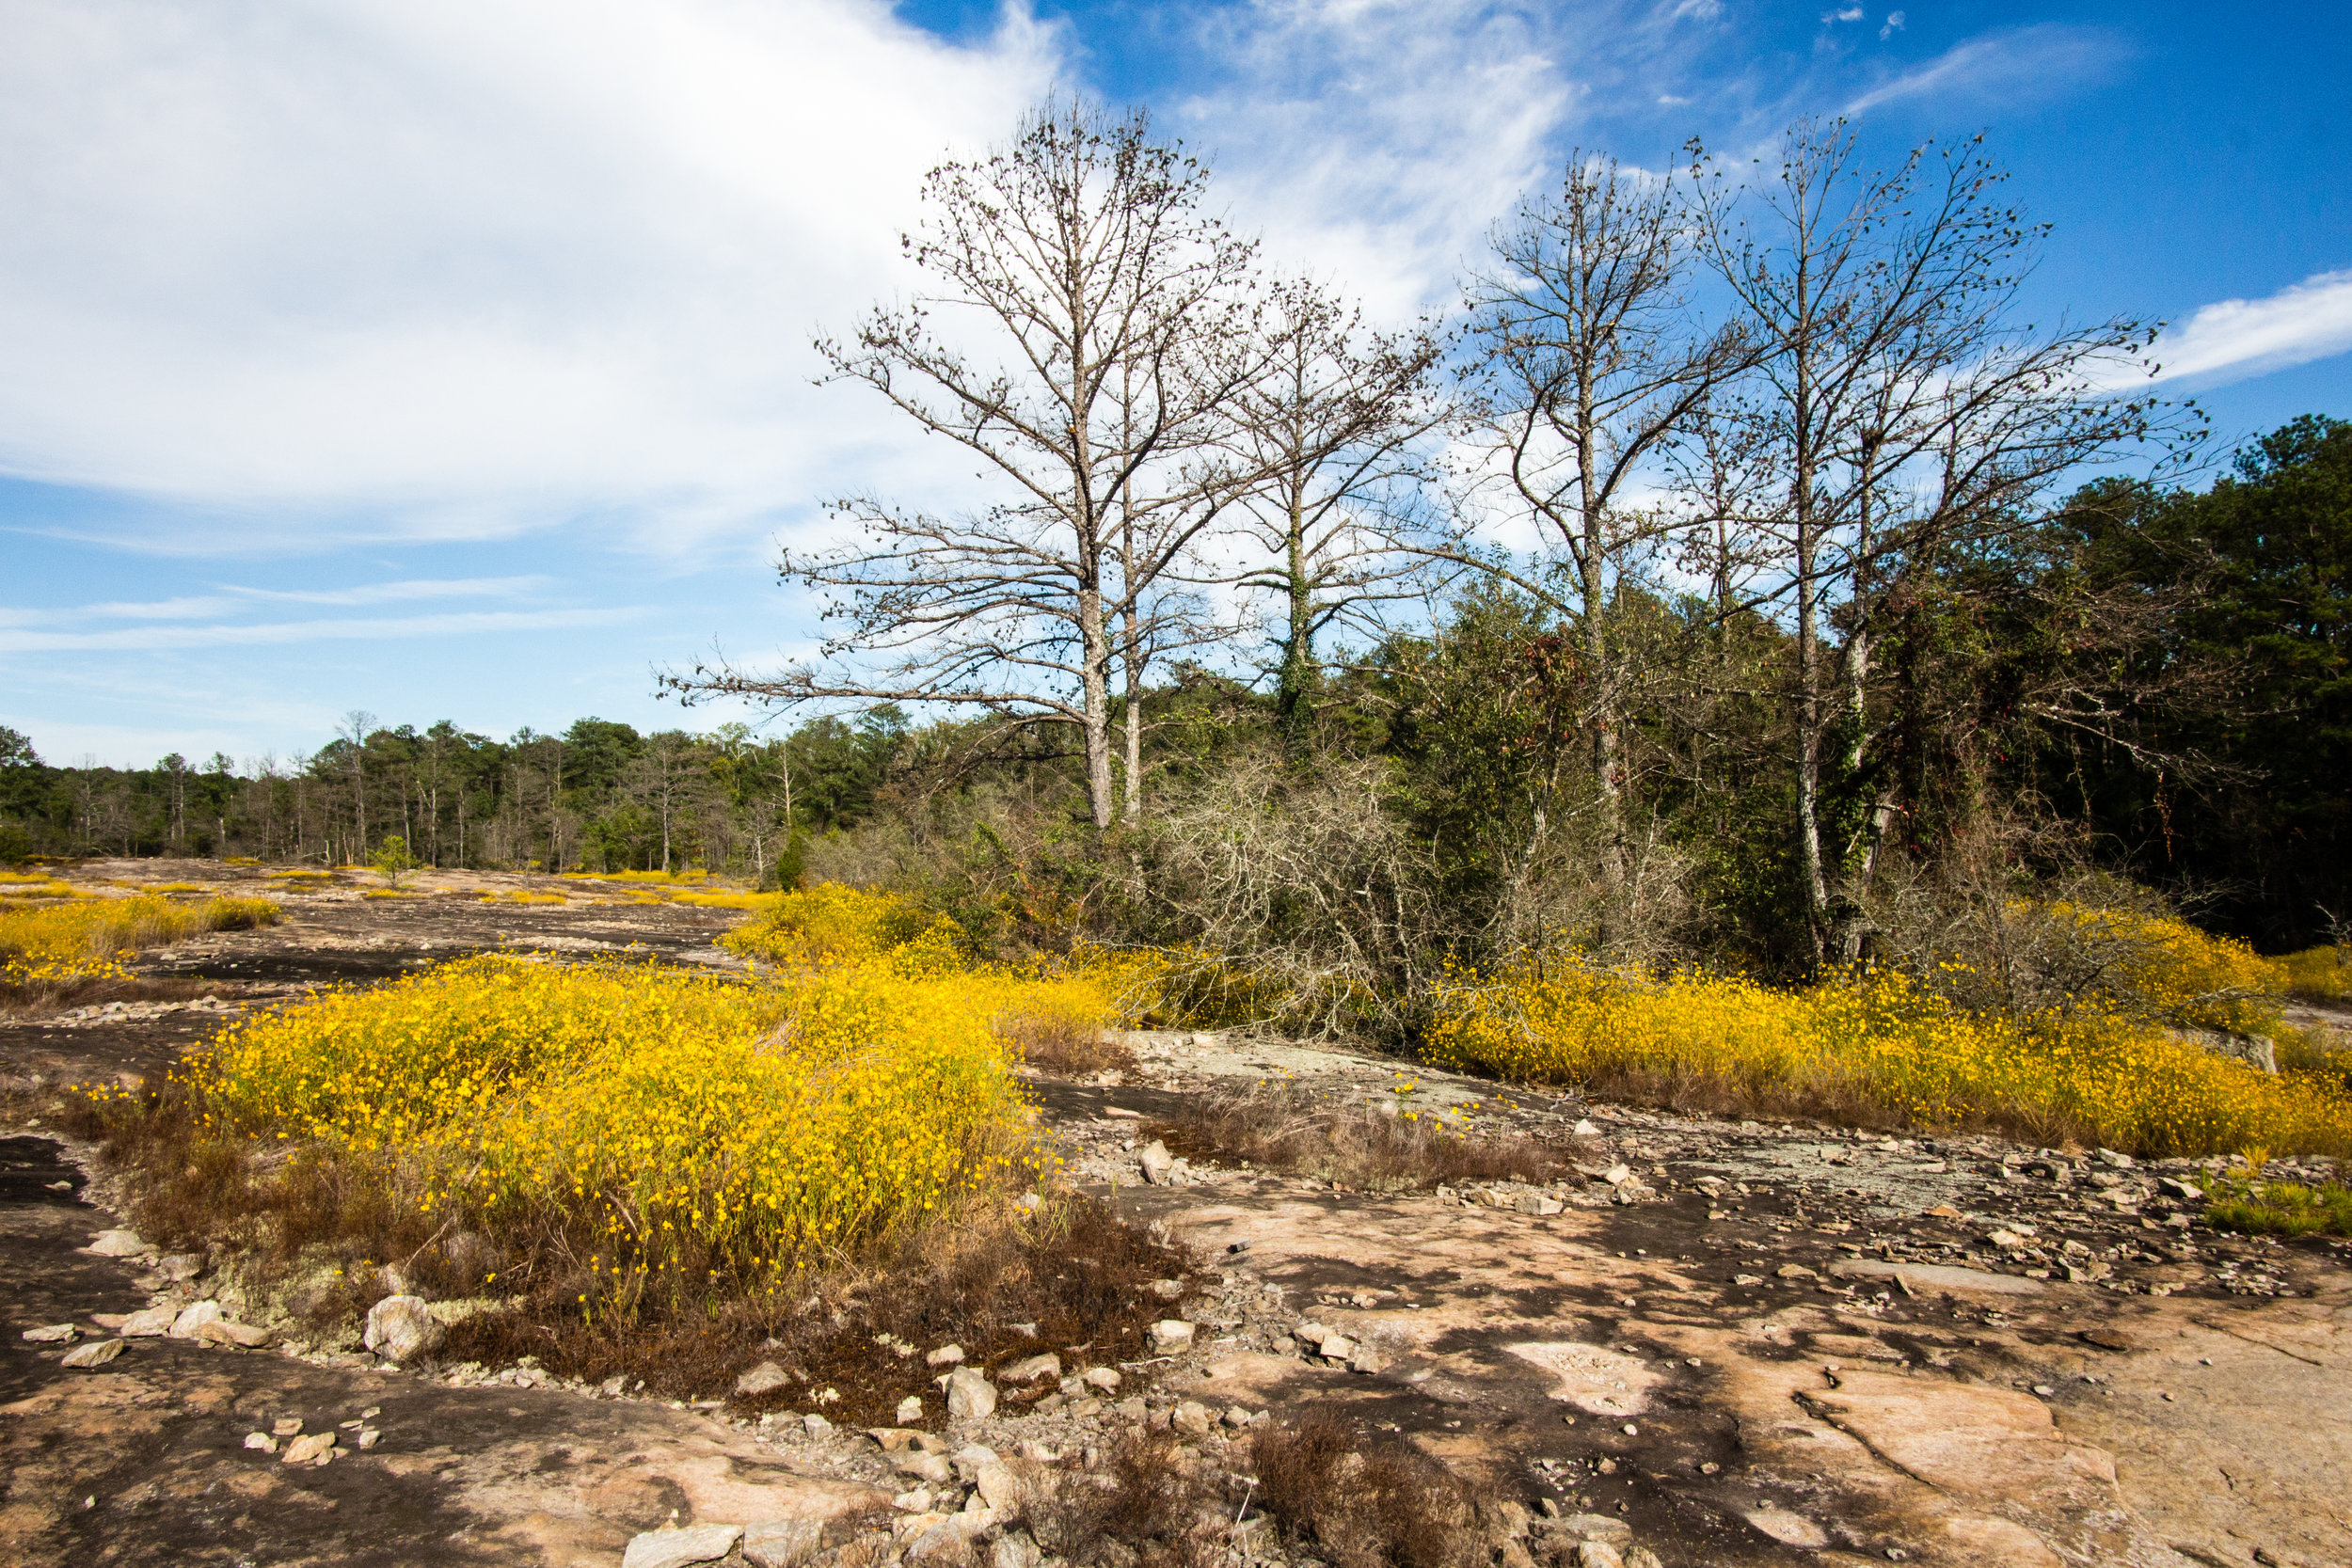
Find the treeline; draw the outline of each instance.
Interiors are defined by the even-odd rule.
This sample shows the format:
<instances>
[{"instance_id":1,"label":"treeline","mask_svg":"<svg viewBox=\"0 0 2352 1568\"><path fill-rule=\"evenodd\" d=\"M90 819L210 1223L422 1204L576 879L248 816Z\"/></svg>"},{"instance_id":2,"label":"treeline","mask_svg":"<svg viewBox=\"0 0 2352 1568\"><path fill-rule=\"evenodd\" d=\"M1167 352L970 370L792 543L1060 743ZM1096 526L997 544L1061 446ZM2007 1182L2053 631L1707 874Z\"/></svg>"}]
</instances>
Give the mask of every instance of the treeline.
<instances>
[{"instance_id":1,"label":"treeline","mask_svg":"<svg viewBox=\"0 0 2352 1568\"><path fill-rule=\"evenodd\" d=\"M739 724L700 736L675 729L644 734L628 724L583 718L557 735L523 730L501 742L450 724L384 727L355 712L336 737L307 757L234 760L219 753L199 766L175 753L144 769L47 766L24 736L0 729L0 855L247 856L275 863L361 863L396 835L422 863L438 867L671 870L697 866L740 874L771 886L798 879L798 840L841 829L869 814L909 728L902 715L887 710L855 721L820 717L780 736L759 736Z\"/></svg>"}]
</instances>

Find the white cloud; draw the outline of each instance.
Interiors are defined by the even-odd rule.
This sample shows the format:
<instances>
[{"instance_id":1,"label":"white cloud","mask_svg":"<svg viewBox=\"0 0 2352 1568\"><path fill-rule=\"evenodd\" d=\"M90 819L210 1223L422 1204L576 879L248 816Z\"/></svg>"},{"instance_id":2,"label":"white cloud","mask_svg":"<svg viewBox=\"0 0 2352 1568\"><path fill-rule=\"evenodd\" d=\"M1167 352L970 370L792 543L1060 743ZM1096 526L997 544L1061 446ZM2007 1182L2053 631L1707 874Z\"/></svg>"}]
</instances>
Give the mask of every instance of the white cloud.
<instances>
[{"instance_id":1,"label":"white cloud","mask_svg":"<svg viewBox=\"0 0 2352 1568\"><path fill-rule=\"evenodd\" d=\"M1893 34L1904 28L1906 21L1906 13L1901 10L1896 10L1887 14L1878 36L1883 41L1890 40Z\"/></svg>"},{"instance_id":2,"label":"white cloud","mask_svg":"<svg viewBox=\"0 0 2352 1568\"><path fill-rule=\"evenodd\" d=\"M198 528L212 545L272 531L486 538L591 512L677 538L815 498L839 467L905 439L853 395L812 388L811 329L846 322L902 280L895 238L913 214L919 175L946 151L996 141L1055 78L1057 39L1013 9L993 39L959 48L898 22L880 0L800 0L759 8L721 1L361 0L257 9L222 0L0 1L0 472L219 509Z\"/></svg>"},{"instance_id":3,"label":"white cloud","mask_svg":"<svg viewBox=\"0 0 2352 1568\"><path fill-rule=\"evenodd\" d=\"M2232 299L2202 306L2185 322L2165 330L2149 356L2160 368L2154 379L2167 381L2195 378L2211 385L2234 380L2352 351L2352 268L2317 274L2267 297L2256 300Z\"/></svg>"}]
</instances>

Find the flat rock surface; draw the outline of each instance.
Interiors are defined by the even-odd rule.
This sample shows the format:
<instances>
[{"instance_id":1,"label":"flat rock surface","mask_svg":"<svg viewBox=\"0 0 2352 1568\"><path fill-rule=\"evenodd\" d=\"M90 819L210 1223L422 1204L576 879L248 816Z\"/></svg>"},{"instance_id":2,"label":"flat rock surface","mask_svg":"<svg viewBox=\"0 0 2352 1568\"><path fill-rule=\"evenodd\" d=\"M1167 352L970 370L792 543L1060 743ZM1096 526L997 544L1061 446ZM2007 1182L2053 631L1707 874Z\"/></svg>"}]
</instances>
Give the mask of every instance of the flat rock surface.
<instances>
[{"instance_id":1,"label":"flat rock surface","mask_svg":"<svg viewBox=\"0 0 2352 1568\"><path fill-rule=\"evenodd\" d=\"M1220 1424L1195 1443L1238 1473L1247 1439L1223 1413L1287 1419L1317 1405L1396 1434L1527 1505L1559 1512L1529 1539L1545 1563L1580 1539L1646 1547L1668 1565L1888 1561L1998 1565L2352 1563L2344 1479L2352 1473L2352 1282L2339 1243L2232 1238L2156 1192L2156 1170L1977 1137L1922 1140L1649 1112L1486 1084L1366 1053L1213 1034L1135 1035L1138 1068L1124 1078L1032 1085L1076 1180L1199 1248L1210 1291L1137 1303L1139 1318L1190 1323L1193 1342L1107 1393L965 1422L953 1440L1070 1453L1189 1400ZM647 1530L841 1514L905 1485L850 1435L548 1386L462 1386L333 1349L136 1338L105 1368L65 1370L66 1343L24 1341L23 1329L126 1313L201 1300L202 1281L167 1278L157 1259L81 1250L126 1219L96 1206L76 1149L20 1116L0 1143L0 1560L34 1563L614 1563ZM181 994L82 1015L0 1019L0 1082L20 1107L57 1082L140 1078L246 1010L293 1004L316 984L371 984L469 951L637 952L724 966L710 940L738 915L627 898L532 907L456 895L363 900L372 879L345 877L323 892L284 895L286 925L168 948L137 966ZM1573 1164L1549 1185L1376 1195L1193 1158L1177 1182L1144 1185L1138 1163L1147 1125L1201 1093L1277 1077L1331 1098L1471 1119L1555 1142ZM198 881L251 894L259 877L230 868L124 862L81 867L76 878ZM245 1439L288 1417L340 1436L328 1465L293 1466ZM1348 1363L1329 1361L1296 1333L1308 1323L1347 1342ZM468 873L422 888L547 886Z\"/></svg>"}]
</instances>

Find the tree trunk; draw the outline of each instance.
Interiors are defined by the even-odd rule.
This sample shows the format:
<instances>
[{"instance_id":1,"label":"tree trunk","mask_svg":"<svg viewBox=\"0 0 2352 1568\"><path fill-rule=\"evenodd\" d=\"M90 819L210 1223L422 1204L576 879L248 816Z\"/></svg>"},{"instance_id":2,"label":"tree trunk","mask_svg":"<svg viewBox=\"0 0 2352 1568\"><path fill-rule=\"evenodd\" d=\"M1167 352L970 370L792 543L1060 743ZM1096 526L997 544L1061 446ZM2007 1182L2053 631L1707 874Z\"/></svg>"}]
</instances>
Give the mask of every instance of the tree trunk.
<instances>
[{"instance_id":1,"label":"tree trunk","mask_svg":"<svg viewBox=\"0 0 2352 1568\"><path fill-rule=\"evenodd\" d=\"M1090 585L1080 592L1083 672L1083 723L1088 791L1094 827L1106 831L1112 823L1113 784L1107 714L1107 678L1108 644L1100 586Z\"/></svg>"}]
</instances>

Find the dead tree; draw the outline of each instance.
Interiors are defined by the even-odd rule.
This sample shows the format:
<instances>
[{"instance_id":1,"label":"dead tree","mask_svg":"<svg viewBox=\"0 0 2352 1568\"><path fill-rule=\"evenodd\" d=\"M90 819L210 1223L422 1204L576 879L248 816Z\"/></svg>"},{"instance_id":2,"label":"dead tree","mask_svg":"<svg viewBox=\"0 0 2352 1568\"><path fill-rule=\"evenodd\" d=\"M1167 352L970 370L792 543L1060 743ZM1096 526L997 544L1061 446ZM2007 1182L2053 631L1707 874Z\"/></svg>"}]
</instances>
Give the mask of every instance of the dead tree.
<instances>
[{"instance_id":1,"label":"dead tree","mask_svg":"<svg viewBox=\"0 0 2352 1568\"><path fill-rule=\"evenodd\" d=\"M1275 283L1267 290L1263 326L1269 360L1263 374L1237 393L1234 409L1244 467L1263 476L1228 517L1243 554L1226 581L1273 601L1277 724L1286 754L1295 758L1304 752L1312 718L1311 693L1321 668L1314 650L1317 637L1336 625L1380 636L1379 611L1391 602L1426 597L1429 556L1413 546L1424 534L1421 504L1427 479L1423 440L1438 427L1445 412L1430 383L1441 348L1427 330L1393 335L1369 333L1357 311L1308 280Z\"/></svg>"},{"instance_id":2,"label":"dead tree","mask_svg":"<svg viewBox=\"0 0 2352 1568\"><path fill-rule=\"evenodd\" d=\"M1074 103L1032 114L1009 147L977 163L948 162L927 178L922 230L905 243L937 292L872 312L850 341L819 341L832 378L867 385L919 426L963 448L997 493L993 501L945 515L860 495L836 503L865 532L858 546L784 560L784 574L824 594L836 630L818 661L768 676L704 666L667 683L683 697L736 693L786 705L814 700L947 704L1078 730L1093 823L1107 828L1115 807L1109 668L1123 638L1138 676L1153 595L1238 488L1222 445L1231 394L1251 372L1246 282L1254 249L1203 210L1207 172L1177 147L1154 141L1142 113L1117 119Z\"/></svg>"},{"instance_id":3,"label":"dead tree","mask_svg":"<svg viewBox=\"0 0 2352 1568\"><path fill-rule=\"evenodd\" d=\"M2044 332L2013 321L2019 288L2042 232L2000 199L2004 175L1982 155L1981 137L1955 145L1922 144L1893 172L1867 170L1843 122L1792 128L1776 166L1750 182L1733 182L1692 144L1691 227L1698 249L1734 298L1739 326L1756 347L1746 393L1767 426L1788 499L1760 523L1756 547L1769 564L1756 603L1775 606L1792 633L1796 841L1816 957L1851 962L1864 938L1862 901L1888 825L1892 796L1867 784L1873 738L1867 699L1882 614L1905 582L1952 542L2028 525L2047 486L2114 448L2153 435L2153 403L2104 391L2118 360L2146 350L2153 327L2126 319ZM1832 787L1863 799L1837 822L1825 803Z\"/></svg>"},{"instance_id":4,"label":"dead tree","mask_svg":"<svg viewBox=\"0 0 2352 1568\"><path fill-rule=\"evenodd\" d=\"M1599 818L1600 875L1613 888L1624 879L1626 849L1618 724L1629 676L1610 636L1612 599L1639 565L1636 555L1663 537L1662 513L1636 502L1634 493L1711 393L1743 364L1740 341L1698 327L1684 287L1690 268L1680 212L1668 182L1622 172L1613 160L1571 153L1558 195L1530 201L1494 238L1492 261L1466 287L1474 419L1471 435L1481 489L1534 526L1561 570L1510 580L1572 623L1580 652L1589 771Z\"/></svg>"}]
</instances>

